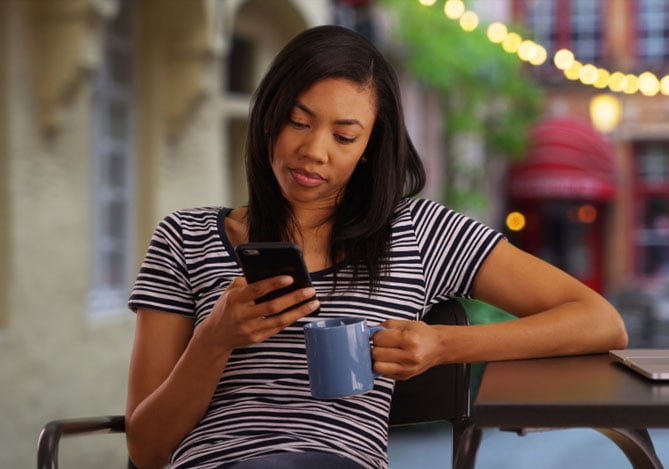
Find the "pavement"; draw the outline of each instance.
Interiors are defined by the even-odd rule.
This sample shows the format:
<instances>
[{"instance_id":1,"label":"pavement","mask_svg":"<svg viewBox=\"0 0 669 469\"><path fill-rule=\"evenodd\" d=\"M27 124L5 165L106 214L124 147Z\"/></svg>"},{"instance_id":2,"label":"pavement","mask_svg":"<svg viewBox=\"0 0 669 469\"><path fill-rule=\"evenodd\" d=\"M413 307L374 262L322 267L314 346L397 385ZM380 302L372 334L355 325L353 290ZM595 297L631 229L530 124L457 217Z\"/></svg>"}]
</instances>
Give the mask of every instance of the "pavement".
<instances>
[{"instance_id":1,"label":"pavement","mask_svg":"<svg viewBox=\"0 0 669 469\"><path fill-rule=\"evenodd\" d=\"M529 433L524 436L494 429L485 429L477 455L476 469L630 469L631 465L621 450L603 435L592 429L578 429L556 430ZM389 469L445 469L451 467L451 434L450 425L446 423L440 423L392 429L389 440ZM669 465L669 429L651 429L650 433L659 458L665 465Z\"/></svg>"}]
</instances>

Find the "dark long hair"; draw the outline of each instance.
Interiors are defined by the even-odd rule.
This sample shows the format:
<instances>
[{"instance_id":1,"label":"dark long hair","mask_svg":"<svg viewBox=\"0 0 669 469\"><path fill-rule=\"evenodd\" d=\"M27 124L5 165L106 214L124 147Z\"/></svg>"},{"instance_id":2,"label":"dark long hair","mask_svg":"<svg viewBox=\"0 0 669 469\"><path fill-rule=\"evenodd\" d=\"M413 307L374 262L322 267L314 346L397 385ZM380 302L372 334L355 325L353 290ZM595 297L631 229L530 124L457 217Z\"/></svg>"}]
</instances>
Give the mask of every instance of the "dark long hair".
<instances>
[{"instance_id":1,"label":"dark long hair","mask_svg":"<svg viewBox=\"0 0 669 469\"><path fill-rule=\"evenodd\" d=\"M246 167L249 192L248 219L250 241L271 241L288 240L296 225L289 202L283 197L271 167L273 146L299 95L317 81L327 78L344 78L362 86L370 85L377 100L377 116L368 144L363 155L366 162L358 164L336 209L330 247L330 255L333 262L344 260L353 266L355 278L359 276L363 267L367 270L372 286L377 286L383 263L387 258L393 213L400 199L418 194L425 185L425 171L405 126L398 82L393 68L377 49L363 36L346 28L328 25L316 27L302 32L292 39L276 57L254 95L246 147Z\"/></svg>"}]
</instances>

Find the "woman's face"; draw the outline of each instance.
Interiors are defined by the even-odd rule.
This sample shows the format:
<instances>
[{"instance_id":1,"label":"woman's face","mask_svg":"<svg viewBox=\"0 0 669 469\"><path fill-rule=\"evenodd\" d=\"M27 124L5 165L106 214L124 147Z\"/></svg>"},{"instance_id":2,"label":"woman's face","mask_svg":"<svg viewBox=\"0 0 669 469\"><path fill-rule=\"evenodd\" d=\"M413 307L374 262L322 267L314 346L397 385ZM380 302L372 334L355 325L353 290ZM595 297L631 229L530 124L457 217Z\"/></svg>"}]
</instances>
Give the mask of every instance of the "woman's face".
<instances>
[{"instance_id":1,"label":"woman's face","mask_svg":"<svg viewBox=\"0 0 669 469\"><path fill-rule=\"evenodd\" d=\"M376 117L376 100L371 87L364 87L345 79L334 79L328 78L317 82L298 96L288 120L282 128L275 142L272 168L284 196L296 208L333 208L357 165L360 161L369 140Z\"/></svg>"}]
</instances>

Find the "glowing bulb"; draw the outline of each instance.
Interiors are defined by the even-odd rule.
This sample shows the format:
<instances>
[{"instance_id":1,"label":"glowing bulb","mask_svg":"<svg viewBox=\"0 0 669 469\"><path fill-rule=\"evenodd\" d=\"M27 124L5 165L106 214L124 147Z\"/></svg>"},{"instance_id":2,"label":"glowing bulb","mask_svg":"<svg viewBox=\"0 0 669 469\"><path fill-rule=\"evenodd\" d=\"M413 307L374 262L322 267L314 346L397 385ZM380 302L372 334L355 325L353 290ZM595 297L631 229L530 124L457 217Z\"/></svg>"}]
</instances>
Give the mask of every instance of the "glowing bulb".
<instances>
[{"instance_id":1,"label":"glowing bulb","mask_svg":"<svg viewBox=\"0 0 669 469\"><path fill-rule=\"evenodd\" d=\"M579 77L580 81L584 84L589 85L593 84L597 80L598 74L597 67L591 64L586 64L580 69L579 73Z\"/></svg>"},{"instance_id":2,"label":"glowing bulb","mask_svg":"<svg viewBox=\"0 0 669 469\"><path fill-rule=\"evenodd\" d=\"M569 69L573 64L575 60L574 54L569 50L565 49L561 49L555 53L554 58L554 63L558 69L563 70L563 71Z\"/></svg>"},{"instance_id":3,"label":"glowing bulb","mask_svg":"<svg viewBox=\"0 0 669 469\"><path fill-rule=\"evenodd\" d=\"M466 11L460 18L459 22L461 27L465 31L470 32L474 30L479 25L479 20L478 16L475 12L471 11Z\"/></svg>"},{"instance_id":4,"label":"glowing bulb","mask_svg":"<svg viewBox=\"0 0 669 469\"><path fill-rule=\"evenodd\" d=\"M604 133L610 132L618 126L622 113L622 105L620 101L616 96L609 94L599 94L592 97L590 104L590 117L593 124L598 130Z\"/></svg>"},{"instance_id":5,"label":"glowing bulb","mask_svg":"<svg viewBox=\"0 0 669 469\"><path fill-rule=\"evenodd\" d=\"M530 64L537 66L541 65L546 62L547 57L547 53L546 49L542 46L537 43L533 53L533 54L530 58Z\"/></svg>"},{"instance_id":6,"label":"glowing bulb","mask_svg":"<svg viewBox=\"0 0 669 469\"><path fill-rule=\"evenodd\" d=\"M518 55L520 59L524 61L529 62L531 57L535 54L536 45L533 41L529 40L523 40L518 49Z\"/></svg>"},{"instance_id":7,"label":"glowing bulb","mask_svg":"<svg viewBox=\"0 0 669 469\"><path fill-rule=\"evenodd\" d=\"M626 88L627 82L627 77L623 73L619 72L613 72L609 78L609 87L612 91L617 92L621 92Z\"/></svg>"},{"instance_id":8,"label":"glowing bulb","mask_svg":"<svg viewBox=\"0 0 669 469\"><path fill-rule=\"evenodd\" d=\"M487 36L490 41L494 43L501 43L507 35L508 31L507 27L503 23L497 22L493 22L488 26L487 31Z\"/></svg>"},{"instance_id":9,"label":"glowing bulb","mask_svg":"<svg viewBox=\"0 0 669 469\"><path fill-rule=\"evenodd\" d=\"M505 51L509 53L516 53L518 50L522 41L521 37L518 33L510 32L505 38L502 43L502 46Z\"/></svg>"},{"instance_id":10,"label":"glowing bulb","mask_svg":"<svg viewBox=\"0 0 669 469\"><path fill-rule=\"evenodd\" d=\"M597 210L593 205L589 204L584 204L578 208L576 213L577 219L580 223L587 224L592 223L596 220L597 216Z\"/></svg>"},{"instance_id":11,"label":"glowing bulb","mask_svg":"<svg viewBox=\"0 0 669 469\"><path fill-rule=\"evenodd\" d=\"M638 83L639 89L642 94L646 96L653 96L657 94L660 90L660 83L657 77L653 73L649 72L643 72L639 77Z\"/></svg>"},{"instance_id":12,"label":"glowing bulb","mask_svg":"<svg viewBox=\"0 0 669 469\"><path fill-rule=\"evenodd\" d=\"M447 17L454 20L460 18L463 14L465 10L465 4L460 0L448 0L444 6L444 12Z\"/></svg>"},{"instance_id":13,"label":"glowing bulb","mask_svg":"<svg viewBox=\"0 0 669 469\"><path fill-rule=\"evenodd\" d=\"M663 95L669 95L669 75L665 75L661 80L660 83L661 91Z\"/></svg>"},{"instance_id":14,"label":"glowing bulb","mask_svg":"<svg viewBox=\"0 0 669 469\"><path fill-rule=\"evenodd\" d=\"M579 79L580 71L583 66L579 61L575 60L574 60L572 64L568 69L564 70L564 73L566 77L570 80L575 80Z\"/></svg>"},{"instance_id":15,"label":"glowing bulb","mask_svg":"<svg viewBox=\"0 0 669 469\"><path fill-rule=\"evenodd\" d=\"M521 212L515 211L509 213L506 218L506 225L509 230L514 231L520 231L524 228L526 224L526 220L524 215Z\"/></svg>"},{"instance_id":16,"label":"glowing bulb","mask_svg":"<svg viewBox=\"0 0 669 469\"><path fill-rule=\"evenodd\" d=\"M597 72L597 78L593 85L595 88L602 89L606 88L609 84L610 73L607 69L599 68Z\"/></svg>"},{"instance_id":17,"label":"glowing bulb","mask_svg":"<svg viewBox=\"0 0 669 469\"><path fill-rule=\"evenodd\" d=\"M628 74L627 76L626 74L626 85L623 91L627 94L633 94L637 92L639 88L638 87L638 77L632 74Z\"/></svg>"}]
</instances>

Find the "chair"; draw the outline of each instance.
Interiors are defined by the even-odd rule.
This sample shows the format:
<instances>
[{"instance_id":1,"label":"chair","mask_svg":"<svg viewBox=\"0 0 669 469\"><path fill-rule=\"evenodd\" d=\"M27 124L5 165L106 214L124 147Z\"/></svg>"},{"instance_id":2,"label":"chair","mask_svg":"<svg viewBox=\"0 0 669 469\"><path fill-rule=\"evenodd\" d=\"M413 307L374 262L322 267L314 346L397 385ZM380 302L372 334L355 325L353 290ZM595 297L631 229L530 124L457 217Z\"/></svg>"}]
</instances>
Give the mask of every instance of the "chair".
<instances>
[{"instance_id":1,"label":"chair","mask_svg":"<svg viewBox=\"0 0 669 469\"><path fill-rule=\"evenodd\" d=\"M474 467L475 457L480 441L481 431L475 427L470 414L469 364L450 364L435 367L420 375L406 381L397 381L391 407L389 424L393 426L406 425L448 420L452 426L453 468L469 469ZM116 433L125 432L125 421L123 415L57 420L51 421L42 428L38 440L37 463L38 469L58 469L58 450L61 437L78 436L97 433ZM461 304L455 299L436 304L425 317L426 322L432 324L459 325L468 325L467 315ZM128 469L136 467L129 460Z\"/></svg>"},{"instance_id":2,"label":"chair","mask_svg":"<svg viewBox=\"0 0 669 469\"><path fill-rule=\"evenodd\" d=\"M457 469L467 469L474 468L476 454L481 438L481 430L475 426L470 411L471 406L470 387L470 364L463 363L435 366L422 374L405 381L397 381L395 388L391 407L389 425L395 426L444 421L450 422L452 429L452 468ZM424 319L428 324L465 326L469 324L465 309L458 300L449 300L433 306Z\"/></svg>"}]
</instances>

